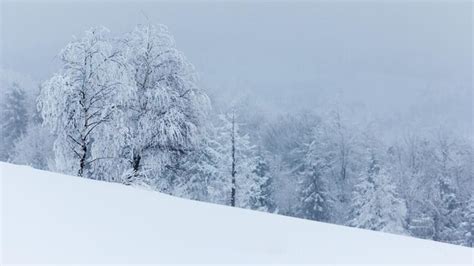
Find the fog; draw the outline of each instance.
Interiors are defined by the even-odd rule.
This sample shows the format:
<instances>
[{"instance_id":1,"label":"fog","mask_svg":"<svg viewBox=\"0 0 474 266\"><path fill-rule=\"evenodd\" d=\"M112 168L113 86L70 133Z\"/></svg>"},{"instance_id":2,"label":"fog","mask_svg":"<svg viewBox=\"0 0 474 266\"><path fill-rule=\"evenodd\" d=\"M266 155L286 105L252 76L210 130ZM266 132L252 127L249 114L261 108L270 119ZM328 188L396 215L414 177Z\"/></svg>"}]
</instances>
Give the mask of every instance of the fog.
<instances>
[{"instance_id":1,"label":"fog","mask_svg":"<svg viewBox=\"0 0 474 266\"><path fill-rule=\"evenodd\" d=\"M448 125L466 134L472 134L472 4L443 2L402 3L346 2L268 2L264 3L236 2L145 2L68 1L64 2L2 2L1 62L2 68L29 75L39 83L58 70L57 53L71 40L73 35L80 36L88 28L99 25L107 26L115 36L130 31L138 23L162 23L168 26L175 38L178 46L195 66L201 79L201 85L220 101L244 97L264 112L273 114L304 109L315 109L337 102L350 110L349 117L381 119L389 130L395 125L414 123L428 127L440 124Z\"/></svg>"},{"instance_id":2,"label":"fog","mask_svg":"<svg viewBox=\"0 0 474 266\"><path fill-rule=\"evenodd\" d=\"M0 115L0 161L87 178L133 186L189 199L402 235L472 247L474 242L473 154L474 148L472 92L472 3L448 1L377 1L327 1L299 2L281 1L253 3L249 1L133 1L5 1L1 2Z\"/></svg>"}]
</instances>

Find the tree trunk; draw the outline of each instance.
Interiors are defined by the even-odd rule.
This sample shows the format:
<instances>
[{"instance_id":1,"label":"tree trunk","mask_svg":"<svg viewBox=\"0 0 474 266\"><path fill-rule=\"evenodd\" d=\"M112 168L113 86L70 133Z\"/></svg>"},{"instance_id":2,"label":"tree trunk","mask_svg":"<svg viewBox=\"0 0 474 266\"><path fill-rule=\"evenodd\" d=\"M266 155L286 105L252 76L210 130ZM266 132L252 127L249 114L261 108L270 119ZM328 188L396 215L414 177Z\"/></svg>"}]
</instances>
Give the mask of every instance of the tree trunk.
<instances>
[{"instance_id":1,"label":"tree trunk","mask_svg":"<svg viewBox=\"0 0 474 266\"><path fill-rule=\"evenodd\" d=\"M133 172L131 175L127 176L125 181L125 185L130 185L133 181L133 179L137 178L139 174L141 159L140 153L134 151L132 159L131 164L133 171Z\"/></svg>"},{"instance_id":2,"label":"tree trunk","mask_svg":"<svg viewBox=\"0 0 474 266\"><path fill-rule=\"evenodd\" d=\"M86 165L87 147L84 143L81 148L83 153L82 154L80 159L79 164L78 176L83 177L84 173L84 170Z\"/></svg>"},{"instance_id":3,"label":"tree trunk","mask_svg":"<svg viewBox=\"0 0 474 266\"><path fill-rule=\"evenodd\" d=\"M133 156L132 166L135 173L137 173L139 171L140 165L141 157L139 153L135 153Z\"/></svg>"},{"instance_id":4,"label":"tree trunk","mask_svg":"<svg viewBox=\"0 0 474 266\"><path fill-rule=\"evenodd\" d=\"M232 115L232 125L231 142L232 146L231 150L232 162L232 167L231 174L232 178L231 197L231 206L235 207L236 187L236 182L235 178L236 174L236 168L235 170L236 165L235 158L235 123L234 112Z\"/></svg>"}]
</instances>

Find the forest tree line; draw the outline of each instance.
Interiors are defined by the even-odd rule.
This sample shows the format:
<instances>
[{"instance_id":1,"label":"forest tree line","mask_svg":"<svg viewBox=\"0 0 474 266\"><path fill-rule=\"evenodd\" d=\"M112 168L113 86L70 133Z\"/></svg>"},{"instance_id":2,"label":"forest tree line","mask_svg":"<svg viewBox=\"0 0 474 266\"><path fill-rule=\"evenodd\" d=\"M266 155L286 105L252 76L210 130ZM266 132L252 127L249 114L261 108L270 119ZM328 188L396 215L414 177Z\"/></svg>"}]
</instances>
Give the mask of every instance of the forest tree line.
<instances>
[{"instance_id":1,"label":"forest tree line","mask_svg":"<svg viewBox=\"0 0 474 266\"><path fill-rule=\"evenodd\" d=\"M175 41L164 25L143 25L122 36L114 37L103 27L94 28L69 43L59 54L61 68L37 88L26 88L19 83L11 83L6 87L1 106L1 160L93 179L143 187L180 197L379 231L406 235L472 247L474 224L473 169L472 164L473 142L440 125L432 129L415 129L389 141L379 134L376 122L362 124L349 120L338 106L322 111L291 112L267 118L243 101L215 103L200 86L194 67L176 47Z\"/></svg>"}]
</instances>

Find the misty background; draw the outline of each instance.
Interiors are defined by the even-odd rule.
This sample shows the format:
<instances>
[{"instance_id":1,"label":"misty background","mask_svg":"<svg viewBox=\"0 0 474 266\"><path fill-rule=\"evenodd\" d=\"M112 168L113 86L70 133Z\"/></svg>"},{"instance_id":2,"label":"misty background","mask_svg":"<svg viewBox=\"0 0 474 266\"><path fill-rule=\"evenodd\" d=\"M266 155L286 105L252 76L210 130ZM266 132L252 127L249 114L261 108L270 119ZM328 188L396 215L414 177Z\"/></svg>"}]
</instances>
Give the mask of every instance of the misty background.
<instances>
[{"instance_id":1,"label":"misty background","mask_svg":"<svg viewBox=\"0 0 474 266\"><path fill-rule=\"evenodd\" d=\"M156 2L83 1L19 2L6 1L1 3L0 130L0 161L93 179L141 187L183 198L410 236L472 247L474 242L474 204L472 76L472 3L455 1L389 2L259 2L242 1Z\"/></svg>"},{"instance_id":2,"label":"misty background","mask_svg":"<svg viewBox=\"0 0 474 266\"><path fill-rule=\"evenodd\" d=\"M243 99L257 111L270 116L290 111L315 110L331 105L343 106L347 111L346 118L356 120L378 120L388 135L395 134L413 126L429 128L441 125L450 127L464 136L472 136L472 6L471 2L380 2L267 2L263 3L237 2L151 2L63 1L25 2L1 1L1 67L10 72L31 76L31 83L40 84L59 69L58 53L74 36L81 36L85 30L98 25L107 26L114 36L130 31L136 24L159 23L167 25L177 41L177 46L195 66L201 79L200 83L218 103L231 99Z\"/></svg>"}]
</instances>

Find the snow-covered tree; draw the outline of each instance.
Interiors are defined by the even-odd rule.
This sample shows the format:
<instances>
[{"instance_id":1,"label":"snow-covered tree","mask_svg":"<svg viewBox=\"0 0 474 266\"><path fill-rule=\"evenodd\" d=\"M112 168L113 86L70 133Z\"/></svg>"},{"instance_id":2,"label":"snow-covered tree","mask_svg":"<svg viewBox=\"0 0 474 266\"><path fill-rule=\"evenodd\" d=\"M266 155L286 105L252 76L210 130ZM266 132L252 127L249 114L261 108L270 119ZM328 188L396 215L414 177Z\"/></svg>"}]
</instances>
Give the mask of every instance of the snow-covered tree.
<instances>
[{"instance_id":1,"label":"snow-covered tree","mask_svg":"<svg viewBox=\"0 0 474 266\"><path fill-rule=\"evenodd\" d=\"M465 208L464 204L468 199L472 190L472 173L471 161L472 149L455 138L453 133L448 134L446 130L440 129L433 134L424 134L420 131L405 135L400 147L395 156L390 157L387 163L392 165L399 177L398 183L401 189L401 196L406 200L408 209L407 219L409 231L413 236L456 244L461 244L464 238L465 230L463 226Z\"/></svg>"},{"instance_id":2,"label":"snow-covered tree","mask_svg":"<svg viewBox=\"0 0 474 266\"><path fill-rule=\"evenodd\" d=\"M327 122L328 130L330 130L334 137L333 141L333 145L335 149L336 156L335 157L337 161L337 166L339 174L339 178L344 182L348 179L350 161L351 145L352 139L353 137L350 133L351 130L348 128L344 120L340 111L337 110L330 113L330 117Z\"/></svg>"},{"instance_id":3,"label":"snow-covered tree","mask_svg":"<svg viewBox=\"0 0 474 266\"><path fill-rule=\"evenodd\" d=\"M370 151L370 156L368 169L361 174L359 182L355 187L353 196L352 213L352 218L349 222L349 225L356 227L379 231L402 234L405 230L406 207L405 203L399 196L393 181L376 158L374 153Z\"/></svg>"},{"instance_id":4,"label":"snow-covered tree","mask_svg":"<svg viewBox=\"0 0 474 266\"><path fill-rule=\"evenodd\" d=\"M107 144L98 140L106 132L96 133L108 122L120 103L116 96L120 90L124 89L127 84L123 81L127 74L122 71L124 62L120 53L113 46L108 36L108 30L104 28L91 28L81 39L75 39L61 51L60 56L62 66L60 71L43 84L39 98L39 106L43 120L43 124L51 129L57 137L54 146L58 170L79 175L90 177L92 173L88 173L92 163L102 159L102 154L94 154L93 147ZM113 131L108 133L117 134Z\"/></svg>"},{"instance_id":5,"label":"snow-covered tree","mask_svg":"<svg viewBox=\"0 0 474 266\"><path fill-rule=\"evenodd\" d=\"M430 164L432 152L428 141L423 137L412 132L404 135L397 143L393 143L388 150L387 162L390 166L390 173L399 188L400 196L407 202L407 215L408 229L412 235L423 238L431 239L434 234L434 227L433 220L427 207L422 202L426 199L425 194L430 187L425 180L427 176L427 166Z\"/></svg>"},{"instance_id":6,"label":"snow-covered tree","mask_svg":"<svg viewBox=\"0 0 474 266\"><path fill-rule=\"evenodd\" d=\"M350 200L354 185L355 185L358 173L362 167L361 164L358 138L360 133L357 126L346 119L343 112L338 107L323 115L321 123L318 127L317 137L319 144L319 152L325 158L327 179L331 182L326 182L328 192L331 196L332 204L330 220L340 224L346 223L351 209L351 204Z\"/></svg>"},{"instance_id":7,"label":"snow-covered tree","mask_svg":"<svg viewBox=\"0 0 474 266\"><path fill-rule=\"evenodd\" d=\"M28 165L35 168L45 170L54 170L54 153L53 149L54 137L47 129L40 124L30 123L27 128L26 131L15 144L11 161L16 164Z\"/></svg>"},{"instance_id":8,"label":"snow-covered tree","mask_svg":"<svg viewBox=\"0 0 474 266\"><path fill-rule=\"evenodd\" d=\"M129 179L137 178L144 171L143 166L148 164L148 168L157 168L156 163L152 157L159 153L177 153L182 155L194 147L200 128L201 118L208 106L208 99L206 95L196 84L196 75L193 67L181 52L176 49L175 42L173 38L166 27L162 25L146 25L138 26L121 41L123 51L127 59L127 69L133 81L133 88L131 92L127 91L123 98L128 100L122 109L119 118L124 135L121 156L129 161L132 174Z\"/></svg>"},{"instance_id":9,"label":"snow-covered tree","mask_svg":"<svg viewBox=\"0 0 474 266\"><path fill-rule=\"evenodd\" d=\"M271 174L269 163L262 151L257 152L255 168L253 172L259 180L260 186L256 192L255 196L251 198L250 204L252 209L262 210L263 211L272 212L272 213L276 211L276 204L274 198L274 194L273 177Z\"/></svg>"},{"instance_id":10,"label":"snow-covered tree","mask_svg":"<svg viewBox=\"0 0 474 266\"><path fill-rule=\"evenodd\" d=\"M10 160L13 153L13 149L17 140L25 133L28 122L28 112L26 104L25 92L17 83L13 83L10 87L6 88L0 108L0 119L1 123L0 130L0 135L2 143L0 146L0 161L6 161Z\"/></svg>"},{"instance_id":11,"label":"snow-covered tree","mask_svg":"<svg viewBox=\"0 0 474 266\"><path fill-rule=\"evenodd\" d=\"M222 200L226 198L224 194L227 185L223 179L219 170L219 166L221 155L219 152L219 145L216 141L215 131L211 128L207 128L201 136L196 147L183 158L182 171L178 172L180 180L178 186L175 190L175 195L197 200L224 204L226 203Z\"/></svg>"},{"instance_id":12,"label":"snow-covered tree","mask_svg":"<svg viewBox=\"0 0 474 266\"><path fill-rule=\"evenodd\" d=\"M408 225L408 229L410 233L410 235L420 238L427 239L433 239L433 237L435 233L434 222L431 216L424 214L423 214L418 217L411 217L411 218Z\"/></svg>"},{"instance_id":13,"label":"snow-covered tree","mask_svg":"<svg viewBox=\"0 0 474 266\"><path fill-rule=\"evenodd\" d=\"M462 244L469 247L473 247L474 245L474 195L470 197L469 201L468 201L464 210L464 220L462 224L461 225L464 238L464 240Z\"/></svg>"},{"instance_id":14,"label":"snow-covered tree","mask_svg":"<svg viewBox=\"0 0 474 266\"><path fill-rule=\"evenodd\" d=\"M449 136L445 130L439 130L436 135L434 145L432 166L431 170L435 178L433 194L428 199L432 206L432 212L435 225L435 231L434 240L458 244L462 242L464 237L462 231L461 225L463 217L462 201L459 197L459 189L456 184L456 180L455 176L460 169L458 163L460 161L459 154L459 150L454 139Z\"/></svg>"},{"instance_id":15,"label":"snow-covered tree","mask_svg":"<svg viewBox=\"0 0 474 266\"><path fill-rule=\"evenodd\" d=\"M0 96L0 103L5 104L5 100L9 93L7 92L13 88L11 87L18 87L22 91L23 97L22 101L24 106L27 110L28 124L38 118L36 99L38 95L39 91L39 87L37 83L30 77L26 74L20 73L6 69L0 67L0 89L3 93Z\"/></svg>"},{"instance_id":16,"label":"snow-covered tree","mask_svg":"<svg viewBox=\"0 0 474 266\"><path fill-rule=\"evenodd\" d=\"M288 114L279 116L265 125L260 135L262 148L266 154L266 159L269 164L271 178L272 176L273 198L279 213L289 215L296 215L298 212L299 198L297 193L299 185L296 176L300 170L305 152L304 145L310 141L313 128L317 125L318 117L308 112L302 112L295 115Z\"/></svg>"},{"instance_id":17,"label":"snow-covered tree","mask_svg":"<svg viewBox=\"0 0 474 266\"><path fill-rule=\"evenodd\" d=\"M251 208L251 202L256 202L258 197L262 194L261 188L265 180L258 177L255 173L256 163L255 146L251 144L248 135L243 134L240 130L240 126L236 118L235 110L227 114L223 114L219 116L218 136L218 141L220 144L219 153L221 154L220 163L220 169L221 175L230 183L228 194L228 205L246 208Z\"/></svg>"},{"instance_id":18,"label":"snow-covered tree","mask_svg":"<svg viewBox=\"0 0 474 266\"><path fill-rule=\"evenodd\" d=\"M328 189L328 181L329 171L331 168L331 153L327 153L327 143L321 128L317 126L314 130L313 137L310 143L306 145L302 168L298 174L299 180L299 187L298 191L299 195L299 206L298 216L308 219L322 221L328 221L330 214L330 197Z\"/></svg>"}]
</instances>

